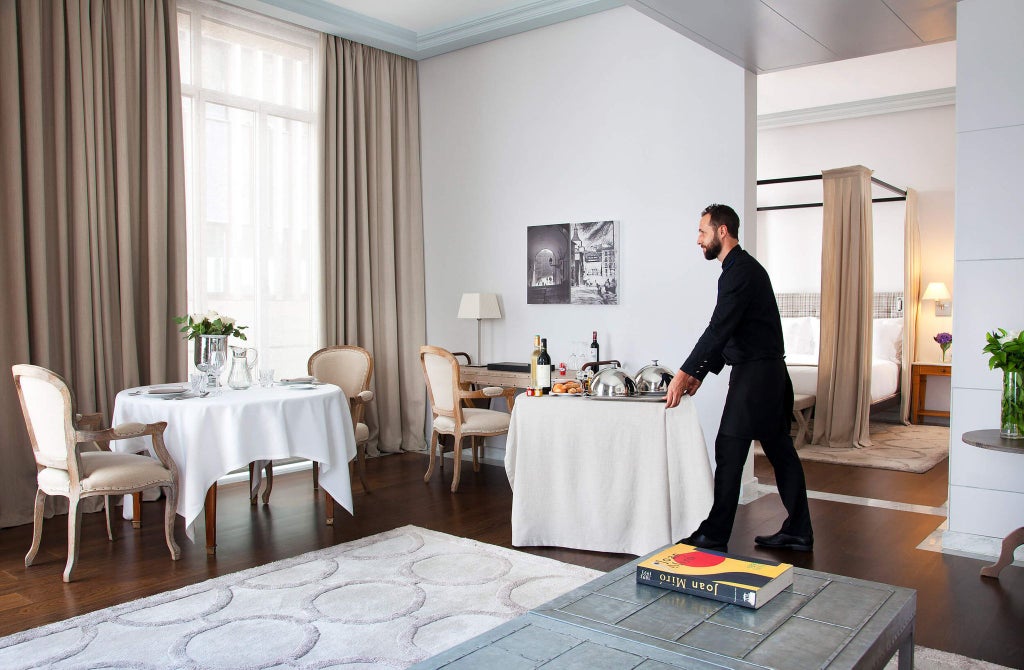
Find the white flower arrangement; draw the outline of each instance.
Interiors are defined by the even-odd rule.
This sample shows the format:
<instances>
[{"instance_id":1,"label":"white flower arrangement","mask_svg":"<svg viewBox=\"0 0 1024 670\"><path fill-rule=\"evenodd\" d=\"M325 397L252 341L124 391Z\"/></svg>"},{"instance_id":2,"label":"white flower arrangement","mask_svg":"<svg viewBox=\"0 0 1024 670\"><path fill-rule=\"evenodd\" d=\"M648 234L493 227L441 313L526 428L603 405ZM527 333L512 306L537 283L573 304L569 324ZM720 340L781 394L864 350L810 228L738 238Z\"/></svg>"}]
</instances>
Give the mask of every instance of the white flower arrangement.
<instances>
[{"instance_id":1,"label":"white flower arrangement","mask_svg":"<svg viewBox=\"0 0 1024 670\"><path fill-rule=\"evenodd\" d=\"M237 326L235 318L220 314L212 309L202 314L191 314L181 317L176 317L175 321L182 325L180 332L186 333L186 339L196 339L203 335L233 336L243 340L247 339L243 331L248 326Z\"/></svg>"}]
</instances>

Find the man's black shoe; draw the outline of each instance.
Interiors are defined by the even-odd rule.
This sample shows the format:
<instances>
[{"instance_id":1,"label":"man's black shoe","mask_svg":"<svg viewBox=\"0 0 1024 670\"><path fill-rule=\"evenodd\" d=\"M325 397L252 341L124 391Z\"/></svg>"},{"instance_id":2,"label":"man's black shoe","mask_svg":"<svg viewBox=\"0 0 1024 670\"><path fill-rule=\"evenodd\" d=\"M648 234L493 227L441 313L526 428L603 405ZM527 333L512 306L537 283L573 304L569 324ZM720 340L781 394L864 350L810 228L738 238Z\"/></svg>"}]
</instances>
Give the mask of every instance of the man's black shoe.
<instances>
[{"instance_id":1,"label":"man's black shoe","mask_svg":"<svg viewBox=\"0 0 1024 670\"><path fill-rule=\"evenodd\" d=\"M727 544L711 538L699 532L695 532L689 537L679 540L678 543L691 545L699 548L723 552L727 552Z\"/></svg>"},{"instance_id":2,"label":"man's black shoe","mask_svg":"<svg viewBox=\"0 0 1024 670\"><path fill-rule=\"evenodd\" d=\"M769 536L755 536L755 543L761 546L771 548L782 548L800 551L813 551L813 538L788 534L788 533L779 532Z\"/></svg>"}]
</instances>

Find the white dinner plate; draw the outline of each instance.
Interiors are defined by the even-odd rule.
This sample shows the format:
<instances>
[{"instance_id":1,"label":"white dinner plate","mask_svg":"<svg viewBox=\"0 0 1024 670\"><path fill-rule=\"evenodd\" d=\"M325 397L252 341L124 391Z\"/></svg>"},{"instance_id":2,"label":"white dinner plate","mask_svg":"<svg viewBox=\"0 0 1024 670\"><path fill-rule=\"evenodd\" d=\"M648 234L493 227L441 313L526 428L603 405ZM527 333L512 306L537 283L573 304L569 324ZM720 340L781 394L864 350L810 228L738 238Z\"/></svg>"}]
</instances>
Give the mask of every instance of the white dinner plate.
<instances>
[{"instance_id":1,"label":"white dinner plate","mask_svg":"<svg viewBox=\"0 0 1024 670\"><path fill-rule=\"evenodd\" d=\"M293 383L284 385L284 388L291 390L311 390L316 388L316 385L309 383Z\"/></svg>"},{"instance_id":2,"label":"white dinner plate","mask_svg":"<svg viewBox=\"0 0 1024 670\"><path fill-rule=\"evenodd\" d=\"M145 391L146 395L163 396L169 396L180 395L189 392L190 388L188 386L179 384L177 385L163 385L148 387Z\"/></svg>"},{"instance_id":3,"label":"white dinner plate","mask_svg":"<svg viewBox=\"0 0 1024 670\"><path fill-rule=\"evenodd\" d=\"M278 384L285 386L304 385L310 387L317 382L316 378L307 376L308 377L303 377L278 380Z\"/></svg>"}]
</instances>

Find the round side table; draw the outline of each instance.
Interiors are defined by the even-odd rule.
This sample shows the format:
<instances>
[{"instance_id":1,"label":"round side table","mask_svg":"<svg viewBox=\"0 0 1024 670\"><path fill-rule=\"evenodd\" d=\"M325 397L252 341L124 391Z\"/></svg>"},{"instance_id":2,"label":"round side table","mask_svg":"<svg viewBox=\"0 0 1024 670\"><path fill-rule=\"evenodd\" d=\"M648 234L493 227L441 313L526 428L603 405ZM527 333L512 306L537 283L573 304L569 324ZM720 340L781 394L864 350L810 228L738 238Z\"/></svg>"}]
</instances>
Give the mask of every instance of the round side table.
<instances>
[{"instance_id":1,"label":"round side table","mask_svg":"<svg viewBox=\"0 0 1024 670\"><path fill-rule=\"evenodd\" d=\"M1000 431L995 429L970 431L962 434L962 441L968 444L979 448L1020 454L1024 455L1024 440L1013 440L1000 437ZM1024 543L1024 527L1020 527L1008 534L1003 541L999 558L995 564L982 568L981 576L998 578L1001 571L1013 561L1015 549Z\"/></svg>"}]
</instances>

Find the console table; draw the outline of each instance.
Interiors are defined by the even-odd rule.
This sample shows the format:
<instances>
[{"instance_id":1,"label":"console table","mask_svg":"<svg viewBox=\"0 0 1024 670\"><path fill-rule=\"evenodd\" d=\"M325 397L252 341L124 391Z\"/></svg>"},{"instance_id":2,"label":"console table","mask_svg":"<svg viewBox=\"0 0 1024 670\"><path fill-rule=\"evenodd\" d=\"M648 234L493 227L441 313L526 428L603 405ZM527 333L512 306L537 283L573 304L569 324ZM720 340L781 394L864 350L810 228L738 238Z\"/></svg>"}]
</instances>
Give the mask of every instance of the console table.
<instances>
[{"instance_id":1,"label":"console table","mask_svg":"<svg viewBox=\"0 0 1024 670\"><path fill-rule=\"evenodd\" d=\"M412 667L417 670L435 670L439 668L551 668L589 670L596 668L724 668L739 670L869 669L881 669L897 651L899 670L912 670L917 591L795 567L795 583L758 610L635 583L635 567L642 557L498 627Z\"/></svg>"},{"instance_id":2,"label":"console table","mask_svg":"<svg viewBox=\"0 0 1024 670\"><path fill-rule=\"evenodd\" d=\"M1000 437L1000 431L995 429L965 432L962 436L962 441L968 444L979 448L1013 453L1024 454L1024 440L1013 440ZM1024 527L1020 527L1008 534L1003 541L999 558L995 564L982 568L981 575L998 579L1001 571L1013 561L1016 548L1024 544Z\"/></svg>"}]
</instances>

